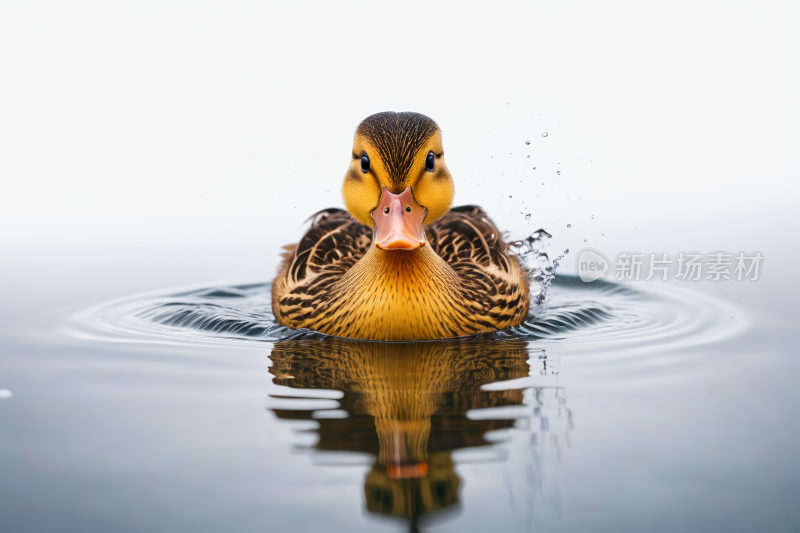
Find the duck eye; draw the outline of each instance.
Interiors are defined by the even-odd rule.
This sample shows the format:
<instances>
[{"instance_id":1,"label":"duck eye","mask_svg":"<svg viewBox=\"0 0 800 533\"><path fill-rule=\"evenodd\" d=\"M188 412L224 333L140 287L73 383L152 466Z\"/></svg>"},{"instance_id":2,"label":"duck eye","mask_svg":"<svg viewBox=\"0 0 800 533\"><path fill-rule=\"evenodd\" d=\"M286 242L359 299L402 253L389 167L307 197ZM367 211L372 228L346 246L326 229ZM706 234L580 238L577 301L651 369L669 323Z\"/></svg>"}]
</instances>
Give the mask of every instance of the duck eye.
<instances>
[{"instance_id":1,"label":"duck eye","mask_svg":"<svg viewBox=\"0 0 800 533\"><path fill-rule=\"evenodd\" d=\"M426 170L430 172L433 172L435 163L435 157L433 152L432 151L428 153L426 160Z\"/></svg>"},{"instance_id":2,"label":"duck eye","mask_svg":"<svg viewBox=\"0 0 800 533\"><path fill-rule=\"evenodd\" d=\"M361 156L361 166L362 172L367 173L370 169L370 161L367 155L365 154Z\"/></svg>"},{"instance_id":3,"label":"duck eye","mask_svg":"<svg viewBox=\"0 0 800 533\"><path fill-rule=\"evenodd\" d=\"M405 209L405 210L407 213L411 213L411 207L409 206L408 205Z\"/></svg>"},{"instance_id":4,"label":"duck eye","mask_svg":"<svg viewBox=\"0 0 800 533\"><path fill-rule=\"evenodd\" d=\"M384 213L387 214L390 212L390 208L389 207L385 207L384 209Z\"/></svg>"}]
</instances>

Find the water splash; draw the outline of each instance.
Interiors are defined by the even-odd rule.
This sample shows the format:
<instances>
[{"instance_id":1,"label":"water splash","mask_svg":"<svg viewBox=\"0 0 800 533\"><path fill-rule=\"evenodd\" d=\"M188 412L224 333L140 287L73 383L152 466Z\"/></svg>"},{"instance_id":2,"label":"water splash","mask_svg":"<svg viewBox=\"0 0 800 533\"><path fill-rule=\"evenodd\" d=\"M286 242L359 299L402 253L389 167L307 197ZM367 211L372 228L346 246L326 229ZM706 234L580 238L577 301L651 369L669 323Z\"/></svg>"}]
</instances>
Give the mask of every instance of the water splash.
<instances>
[{"instance_id":1,"label":"water splash","mask_svg":"<svg viewBox=\"0 0 800 533\"><path fill-rule=\"evenodd\" d=\"M547 291L556 275L559 262L564 256L563 254L551 260L552 251L548 243L553 236L543 229L539 229L525 239L511 243L511 252L521 259L530 272L531 311L532 316L543 316L547 311Z\"/></svg>"}]
</instances>

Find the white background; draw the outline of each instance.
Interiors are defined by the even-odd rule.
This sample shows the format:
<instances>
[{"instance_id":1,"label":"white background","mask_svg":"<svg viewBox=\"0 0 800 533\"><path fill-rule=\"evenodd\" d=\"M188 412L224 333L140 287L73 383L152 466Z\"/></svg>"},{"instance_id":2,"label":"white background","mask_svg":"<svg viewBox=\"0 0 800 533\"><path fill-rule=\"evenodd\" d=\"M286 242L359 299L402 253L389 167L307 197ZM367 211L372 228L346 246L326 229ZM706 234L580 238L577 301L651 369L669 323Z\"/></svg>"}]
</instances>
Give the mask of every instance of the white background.
<instances>
[{"instance_id":1,"label":"white background","mask_svg":"<svg viewBox=\"0 0 800 533\"><path fill-rule=\"evenodd\" d=\"M492 3L110 2L5 2L0 5L0 238L3 266L55 275L75 268L113 282L141 275L140 288L217 279L269 279L277 266L279 246L299 239L305 219L320 208L343 205L338 191L349 160L353 131L361 119L374 112L412 110L430 115L443 128L446 160L457 184L456 203L479 203L515 238L545 226L560 249L593 246L611 255L622 249L648 252L765 250L764 238L787 250L797 248L798 149L800 145L798 7L794 2L560 2Z\"/></svg>"}]
</instances>

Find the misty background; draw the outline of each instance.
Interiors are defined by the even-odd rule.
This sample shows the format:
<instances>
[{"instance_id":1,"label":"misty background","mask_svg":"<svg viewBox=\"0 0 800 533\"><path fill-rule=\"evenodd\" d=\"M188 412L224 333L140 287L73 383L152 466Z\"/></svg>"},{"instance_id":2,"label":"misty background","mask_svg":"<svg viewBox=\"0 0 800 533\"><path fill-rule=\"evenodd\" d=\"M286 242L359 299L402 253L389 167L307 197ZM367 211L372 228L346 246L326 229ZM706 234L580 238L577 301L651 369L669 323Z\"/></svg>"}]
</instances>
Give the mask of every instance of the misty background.
<instances>
[{"instance_id":1,"label":"misty background","mask_svg":"<svg viewBox=\"0 0 800 533\"><path fill-rule=\"evenodd\" d=\"M354 3L6 2L0 8L0 239L4 293L29 300L40 291L73 303L87 287L107 298L173 285L222 280L265 280L275 275L280 247L301 237L306 218L321 208L343 205L339 192L356 126L366 115L385 110L414 110L431 116L442 128L447 163L456 181L456 204L480 204L515 239L542 227L552 233L556 250L592 246L611 256L622 249L655 252L731 250L762 251L768 265L797 260L798 134L798 7L790 2L554 3ZM20 275L41 280L35 288L12 281ZM571 271L571 255L559 271Z\"/></svg>"}]
</instances>

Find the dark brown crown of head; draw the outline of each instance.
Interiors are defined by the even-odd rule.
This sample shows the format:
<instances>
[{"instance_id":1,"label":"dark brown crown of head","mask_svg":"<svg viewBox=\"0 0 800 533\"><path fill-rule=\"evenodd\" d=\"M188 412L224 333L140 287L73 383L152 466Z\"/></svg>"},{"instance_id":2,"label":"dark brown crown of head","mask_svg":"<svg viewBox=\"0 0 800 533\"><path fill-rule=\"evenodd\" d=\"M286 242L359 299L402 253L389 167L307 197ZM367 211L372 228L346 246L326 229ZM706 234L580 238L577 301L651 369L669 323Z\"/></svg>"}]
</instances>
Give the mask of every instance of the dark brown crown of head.
<instances>
[{"instance_id":1,"label":"dark brown crown of head","mask_svg":"<svg viewBox=\"0 0 800 533\"><path fill-rule=\"evenodd\" d=\"M370 116L363 120L359 126L356 133L364 136L377 150L387 169L394 193L401 193L399 189L405 181L414 161L414 157L423 145L440 128L433 120L422 114L411 112L382 112Z\"/></svg>"}]
</instances>

